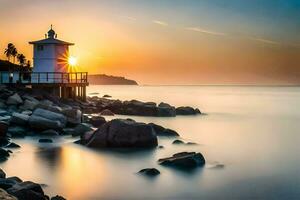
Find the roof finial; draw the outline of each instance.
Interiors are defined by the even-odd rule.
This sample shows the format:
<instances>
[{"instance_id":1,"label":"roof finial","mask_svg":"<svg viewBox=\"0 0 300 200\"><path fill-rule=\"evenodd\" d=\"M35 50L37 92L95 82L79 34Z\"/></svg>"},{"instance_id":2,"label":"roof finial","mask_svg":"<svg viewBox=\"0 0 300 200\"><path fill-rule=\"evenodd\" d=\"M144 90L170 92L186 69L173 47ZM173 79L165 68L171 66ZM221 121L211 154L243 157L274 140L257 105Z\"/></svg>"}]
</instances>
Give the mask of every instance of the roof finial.
<instances>
[{"instance_id":1,"label":"roof finial","mask_svg":"<svg viewBox=\"0 0 300 200\"><path fill-rule=\"evenodd\" d=\"M51 30L53 26L51 23Z\"/></svg>"}]
</instances>

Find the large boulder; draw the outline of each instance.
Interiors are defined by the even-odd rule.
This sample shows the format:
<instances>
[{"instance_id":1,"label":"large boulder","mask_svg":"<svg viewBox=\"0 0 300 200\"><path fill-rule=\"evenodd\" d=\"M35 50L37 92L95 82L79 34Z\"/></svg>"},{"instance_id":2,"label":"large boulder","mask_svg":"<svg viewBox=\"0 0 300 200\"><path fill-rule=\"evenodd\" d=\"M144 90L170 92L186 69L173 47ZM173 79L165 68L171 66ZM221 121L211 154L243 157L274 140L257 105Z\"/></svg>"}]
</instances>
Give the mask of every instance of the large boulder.
<instances>
[{"instance_id":1,"label":"large boulder","mask_svg":"<svg viewBox=\"0 0 300 200\"><path fill-rule=\"evenodd\" d=\"M43 118L48 119L52 121L60 122L61 126L62 129L66 124L67 120L67 118L62 114L58 113L43 109L39 108L38 108L33 112L32 116L38 116Z\"/></svg>"},{"instance_id":2,"label":"large boulder","mask_svg":"<svg viewBox=\"0 0 300 200\"><path fill-rule=\"evenodd\" d=\"M19 95L20 94L16 93L12 95L8 97L8 98L6 102L7 105L18 105L23 103L23 101Z\"/></svg>"},{"instance_id":3,"label":"large boulder","mask_svg":"<svg viewBox=\"0 0 300 200\"><path fill-rule=\"evenodd\" d=\"M81 123L82 121L82 113L79 109L67 108L69 109L64 109L62 110L62 114L66 116L67 118L67 122L73 125L76 125Z\"/></svg>"},{"instance_id":4,"label":"large boulder","mask_svg":"<svg viewBox=\"0 0 300 200\"><path fill-rule=\"evenodd\" d=\"M24 125L23 126L27 124L29 119L29 116L24 114L14 112L14 114L13 112L11 118L10 122L14 124L20 125Z\"/></svg>"},{"instance_id":5,"label":"large boulder","mask_svg":"<svg viewBox=\"0 0 300 200\"><path fill-rule=\"evenodd\" d=\"M4 190L0 188L0 199L3 200L19 200L17 198L9 194Z\"/></svg>"},{"instance_id":6,"label":"large boulder","mask_svg":"<svg viewBox=\"0 0 300 200\"><path fill-rule=\"evenodd\" d=\"M170 129L167 129L159 125L153 123L149 123L150 127L151 125L152 127L156 133L157 136L163 136L172 137L176 137L180 135L175 131Z\"/></svg>"},{"instance_id":7,"label":"large boulder","mask_svg":"<svg viewBox=\"0 0 300 200\"><path fill-rule=\"evenodd\" d=\"M63 128L63 126L60 121L56 121L39 116L33 115L32 114L29 118L29 124L31 128L38 130L42 130L53 129L55 130Z\"/></svg>"},{"instance_id":8,"label":"large boulder","mask_svg":"<svg viewBox=\"0 0 300 200\"><path fill-rule=\"evenodd\" d=\"M127 120L121 119L115 119L106 123L99 128L87 141L82 141L87 145L85 146L100 148L106 147L113 148L144 148L155 147L158 143L156 133L150 125L143 123L139 123L132 120L126 119Z\"/></svg>"},{"instance_id":9,"label":"large boulder","mask_svg":"<svg viewBox=\"0 0 300 200\"><path fill-rule=\"evenodd\" d=\"M174 154L172 157L164 158L158 160L159 164L167 166L174 167L181 169L194 169L194 168L203 166L205 164L205 160L202 154L201 153L191 152L182 152L180 153Z\"/></svg>"},{"instance_id":10,"label":"large boulder","mask_svg":"<svg viewBox=\"0 0 300 200\"><path fill-rule=\"evenodd\" d=\"M6 137L7 132L9 125L7 122L0 121L0 137Z\"/></svg>"},{"instance_id":11,"label":"large boulder","mask_svg":"<svg viewBox=\"0 0 300 200\"><path fill-rule=\"evenodd\" d=\"M24 181L26 182L21 182L14 185L8 189L7 190L8 193L16 197L20 200L45 200L47 199L42 188L39 184L29 181Z\"/></svg>"}]
</instances>

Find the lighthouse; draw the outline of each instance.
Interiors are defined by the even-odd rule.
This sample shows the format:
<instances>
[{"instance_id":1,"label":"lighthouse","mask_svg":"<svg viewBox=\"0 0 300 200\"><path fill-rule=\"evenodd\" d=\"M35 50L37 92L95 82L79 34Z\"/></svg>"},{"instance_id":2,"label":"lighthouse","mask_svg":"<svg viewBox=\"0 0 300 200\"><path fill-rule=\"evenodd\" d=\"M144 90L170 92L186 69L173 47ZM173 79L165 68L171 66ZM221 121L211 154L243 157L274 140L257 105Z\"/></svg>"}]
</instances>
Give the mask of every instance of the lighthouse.
<instances>
[{"instance_id":1,"label":"lighthouse","mask_svg":"<svg viewBox=\"0 0 300 200\"><path fill-rule=\"evenodd\" d=\"M45 35L45 39L30 42L28 43L33 45L33 72L68 72L69 70L69 65L68 61L69 55L69 46L75 45L72 43L64 41L57 39L57 35L53 29L51 24L51 27L49 31Z\"/></svg>"}]
</instances>

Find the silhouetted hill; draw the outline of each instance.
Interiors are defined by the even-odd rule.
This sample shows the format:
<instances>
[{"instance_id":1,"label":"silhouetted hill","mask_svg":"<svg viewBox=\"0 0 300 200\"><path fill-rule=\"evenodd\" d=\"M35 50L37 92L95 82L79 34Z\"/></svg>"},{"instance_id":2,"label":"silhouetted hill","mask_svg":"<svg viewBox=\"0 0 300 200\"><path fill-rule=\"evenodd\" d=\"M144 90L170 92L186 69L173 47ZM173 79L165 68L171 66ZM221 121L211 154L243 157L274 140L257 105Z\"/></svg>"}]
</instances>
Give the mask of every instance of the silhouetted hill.
<instances>
[{"instance_id":1,"label":"silhouetted hill","mask_svg":"<svg viewBox=\"0 0 300 200\"><path fill-rule=\"evenodd\" d=\"M14 64L6 60L1 60L0 58L0 71L26 71L30 70L30 68L16 64Z\"/></svg>"},{"instance_id":2,"label":"silhouetted hill","mask_svg":"<svg viewBox=\"0 0 300 200\"><path fill-rule=\"evenodd\" d=\"M99 85L138 85L138 83L136 81L127 79L125 77L111 76L103 74L98 74L94 75L88 75L88 79L90 84Z\"/></svg>"}]
</instances>

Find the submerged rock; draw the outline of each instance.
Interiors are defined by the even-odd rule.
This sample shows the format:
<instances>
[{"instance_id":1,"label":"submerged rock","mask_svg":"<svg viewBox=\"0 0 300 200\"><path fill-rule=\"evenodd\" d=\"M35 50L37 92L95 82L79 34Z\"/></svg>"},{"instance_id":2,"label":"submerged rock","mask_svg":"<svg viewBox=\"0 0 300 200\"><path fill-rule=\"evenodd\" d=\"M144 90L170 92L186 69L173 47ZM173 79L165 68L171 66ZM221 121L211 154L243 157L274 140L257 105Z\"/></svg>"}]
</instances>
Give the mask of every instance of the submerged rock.
<instances>
[{"instance_id":1,"label":"submerged rock","mask_svg":"<svg viewBox=\"0 0 300 200\"><path fill-rule=\"evenodd\" d=\"M150 127L151 125L152 127L156 133L158 137L159 136L175 137L179 136L179 135L176 131L169 129L167 129L159 125L153 123L149 123Z\"/></svg>"},{"instance_id":2,"label":"submerged rock","mask_svg":"<svg viewBox=\"0 0 300 200\"><path fill-rule=\"evenodd\" d=\"M205 164L205 160L202 154L201 153L191 152L182 152L180 153L174 154L172 157L164 158L158 160L159 164L166 166L174 167L182 169L192 169L194 168L203 166Z\"/></svg>"},{"instance_id":3,"label":"submerged rock","mask_svg":"<svg viewBox=\"0 0 300 200\"><path fill-rule=\"evenodd\" d=\"M106 94L102 96L104 97L102 98L111 98L112 96Z\"/></svg>"},{"instance_id":4,"label":"submerged rock","mask_svg":"<svg viewBox=\"0 0 300 200\"><path fill-rule=\"evenodd\" d=\"M141 170L137 173L144 175L154 177L152 176L156 176L160 174L160 171L155 168L146 168Z\"/></svg>"},{"instance_id":5,"label":"submerged rock","mask_svg":"<svg viewBox=\"0 0 300 200\"><path fill-rule=\"evenodd\" d=\"M2 148L0 148L0 160L5 160L10 156L9 152L11 151L7 150L6 150Z\"/></svg>"},{"instance_id":6,"label":"submerged rock","mask_svg":"<svg viewBox=\"0 0 300 200\"><path fill-rule=\"evenodd\" d=\"M175 140L171 143L174 144L186 144L181 140Z\"/></svg>"},{"instance_id":7,"label":"submerged rock","mask_svg":"<svg viewBox=\"0 0 300 200\"><path fill-rule=\"evenodd\" d=\"M83 144L87 144L85 146L102 148L104 147L121 148L145 148L154 147L158 145L157 137L152 127L148 124L135 122L134 120L125 119L115 119L108 122L103 125L91 136L86 141L82 141Z\"/></svg>"},{"instance_id":8,"label":"submerged rock","mask_svg":"<svg viewBox=\"0 0 300 200\"><path fill-rule=\"evenodd\" d=\"M5 147L6 148L20 148L21 146L13 142L10 143L10 144Z\"/></svg>"},{"instance_id":9,"label":"submerged rock","mask_svg":"<svg viewBox=\"0 0 300 200\"><path fill-rule=\"evenodd\" d=\"M39 139L39 143L53 143L53 140L52 139L42 138L44 139Z\"/></svg>"}]
</instances>

